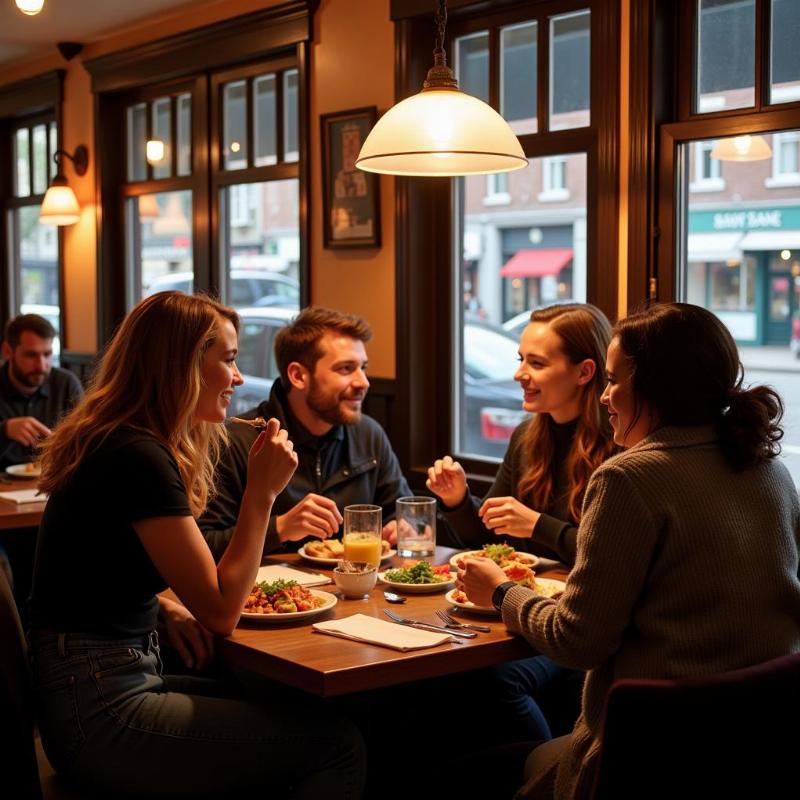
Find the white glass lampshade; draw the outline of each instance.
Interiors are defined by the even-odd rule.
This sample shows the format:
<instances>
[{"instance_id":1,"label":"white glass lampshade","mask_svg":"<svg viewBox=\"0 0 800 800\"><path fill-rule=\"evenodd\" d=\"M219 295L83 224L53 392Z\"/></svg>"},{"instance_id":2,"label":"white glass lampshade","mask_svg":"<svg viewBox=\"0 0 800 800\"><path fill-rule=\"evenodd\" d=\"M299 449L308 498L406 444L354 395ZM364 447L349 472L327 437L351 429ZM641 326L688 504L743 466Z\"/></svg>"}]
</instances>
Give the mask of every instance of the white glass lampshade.
<instances>
[{"instance_id":1,"label":"white glass lampshade","mask_svg":"<svg viewBox=\"0 0 800 800\"><path fill-rule=\"evenodd\" d=\"M164 158L165 150L165 146L162 140L155 139L146 141L146 159L151 165L159 163Z\"/></svg>"},{"instance_id":2,"label":"white glass lampshade","mask_svg":"<svg viewBox=\"0 0 800 800\"><path fill-rule=\"evenodd\" d=\"M42 9L44 4L44 0L14 0L18 9L27 15L37 15Z\"/></svg>"},{"instance_id":3,"label":"white glass lampshade","mask_svg":"<svg viewBox=\"0 0 800 800\"><path fill-rule=\"evenodd\" d=\"M477 98L452 88L436 88L424 90L392 107L379 120L366 139L356 162L358 168L370 172L411 176L454 176L506 172L524 168L528 163L518 140L508 124L495 110Z\"/></svg>"},{"instance_id":4,"label":"white glass lampshade","mask_svg":"<svg viewBox=\"0 0 800 800\"><path fill-rule=\"evenodd\" d=\"M744 136L731 137L719 140L711 152L711 157L719 160L745 162L769 159L772 155L772 151L765 139L759 135L742 135Z\"/></svg>"},{"instance_id":5,"label":"white glass lampshade","mask_svg":"<svg viewBox=\"0 0 800 800\"><path fill-rule=\"evenodd\" d=\"M61 175L57 175L53 180L45 195L41 208L39 219L41 223L63 226L74 224L79 221L81 212L79 204L73 191L69 186L65 178Z\"/></svg>"}]
</instances>

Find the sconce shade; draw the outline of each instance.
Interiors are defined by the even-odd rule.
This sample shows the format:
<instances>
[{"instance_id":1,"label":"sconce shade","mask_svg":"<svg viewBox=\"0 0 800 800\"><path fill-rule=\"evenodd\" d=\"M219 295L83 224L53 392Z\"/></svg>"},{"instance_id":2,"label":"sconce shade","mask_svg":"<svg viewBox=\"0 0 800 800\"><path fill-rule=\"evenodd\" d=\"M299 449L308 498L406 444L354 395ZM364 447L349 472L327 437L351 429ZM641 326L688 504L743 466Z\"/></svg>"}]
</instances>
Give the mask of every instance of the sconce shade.
<instances>
[{"instance_id":1,"label":"sconce shade","mask_svg":"<svg viewBox=\"0 0 800 800\"><path fill-rule=\"evenodd\" d=\"M15 0L15 3L18 9L23 13L30 16L36 15L41 12L44 4L44 0Z\"/></svg>"},{"instance_id":2,"label":"sconce shade","mask_svg":"<svg viewBox=\"0 0 800 800\"><path fill-rule=\"evenodd\" d=\"M159 163L164 158L165 150L164 141L157 139L156 139L146 141L146 159L151 165Z\"/></svg>"},{"instance_id":3,"label":"sconce shade","mask_svg":"<svg viewBox=\"0 0 800 800\"><path fill-rule=\"evenodd\" d=\"M52 181L46 193L41 207L39 219L41 223L63 226L74 224L80 220L80 208L76 196L63 175L59 174Z\"/></svg>"},{"instance_id":4,"label":"sconce shade","mask_svg":"<svg viewBox=\"0 0 800 800\"><path fill-rule=\"evenodd\" d=\"M762 135L744 135L743 136L731 137L719 140L711 152L711 157L720 160L742 162L754 161L767 159L772 156L772 150Z\"/></svg>"},{"instance_id":5,"label":"sconce shade","mask_svg":"<svg viewBox=\"0 0 800 800\"><path fill-rule=\"evenodd\" d=\"M412 176L457 176L504 172L524 168L528 162L517 138L506 121L493 109L482 101L455 88L426 89L389 109L377 123L364 142L356 164L362 170L379 173Z\"/></svg>"}]
</instances>

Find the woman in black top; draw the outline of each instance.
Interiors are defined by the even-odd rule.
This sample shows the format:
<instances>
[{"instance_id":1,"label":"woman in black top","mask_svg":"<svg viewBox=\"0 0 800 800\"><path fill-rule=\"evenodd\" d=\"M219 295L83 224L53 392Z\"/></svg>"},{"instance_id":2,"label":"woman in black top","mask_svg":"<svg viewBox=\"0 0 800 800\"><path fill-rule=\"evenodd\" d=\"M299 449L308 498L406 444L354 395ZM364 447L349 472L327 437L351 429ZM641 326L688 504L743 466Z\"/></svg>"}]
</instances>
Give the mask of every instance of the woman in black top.
<instances>
[{"instance_id":1,"label":"woman in black top","mask_svg":"<svg viewBox=\"0 0 800 800\"><path fill-rule=\"evenodd\" d=\"M600 310L589 304L563 304L534 311L520 338L519 366L514 376L523 390L522 408L535 415L516 428L492 487L483 501L470 495L463 467L447 455L429 468L427 486L440 499L440 510L458 537L460 545L475 547L494 542L508 542L516 548L561 561L571 567L575 560L576 534L584 492L591 474L614 450L611 429L599 403L604 384L605 356L610 338L611 324ZM490 672L501 708L507 710L507 738L550 739L552 730L533 696L540 697L542 688L556 678L570 681L571 677L547 657L534 657L498 667ZM574 701L566 716L578 710Z\"/></svg>"},{"instance_id":2,"label":"woman in black top","mask_svg":"<svg viewBox=\"0 0 800 800\"><path fill-rule=\"evenodd\" d=\"M31 647L42 740L53 766L82 786L109 796L162 797L204 797L276 786L296 797L359 797L363 786L363 746L355 729L340 720L293 714L223 697L224 688L213 681L191 676L174 678L163 674L155 627L160 604L174 630L183 631L183 645L199 664L208 658L213 634L228 635L234 628L256 576L272 503L296 469L296 457L285 431L272 419L250 449L246 489L235 533L217 566L195 521L213 491L214 467L225 432L222 423L234 389L243 382L236 366L238 318L235 312L205 297L166 292L149 297L132 310L109 345L87 395L45 443L40 487L50 495L40 530L31 604L32 626ZM185 606L156 596L170 586Z\"/></svg>"}]
</instances>

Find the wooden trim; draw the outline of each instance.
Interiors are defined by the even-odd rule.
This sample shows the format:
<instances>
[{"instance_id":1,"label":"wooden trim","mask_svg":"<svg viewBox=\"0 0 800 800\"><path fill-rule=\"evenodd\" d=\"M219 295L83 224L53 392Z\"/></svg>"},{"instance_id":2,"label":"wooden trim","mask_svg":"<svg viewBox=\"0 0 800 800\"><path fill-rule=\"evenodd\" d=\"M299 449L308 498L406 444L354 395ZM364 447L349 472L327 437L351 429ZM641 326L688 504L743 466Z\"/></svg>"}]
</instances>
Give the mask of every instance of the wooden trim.
<instances>
[{"instance_id":1,"label":"wooden trim","mask_svg":"<svg viewBox=\"0 0 800 800\"><path fill-rule=\"evenodd\" d=\"M77 375L84 387L87 385L99 360L99 351L96 353L88 353L66 350L62 350L60 357L62 368L68 369ZM62 342L63 340L63 331L62 333Z\"/></svg>"},{"instance_id":2,"label":"wooden trim","mask_svg":"<svg viewBox=\"0 0 800 800\"><path fill-rule=\"evenodd\" d=\"M308 41L298 42L296 49L296 55L298 74L298 151L299 174L298 201L300 250L299 254L298 275L301 289L300 302L302 308L310 305L312 295L311 284L310 254L313 234L311 223L313 189L312 181L310 141L311 115L310 96L310 87L312 71L311 57L312 49ZM278 117L283 121L283 109ZM283 140L279 136L278 145ZM284 154L279 151L279 157Z\"/></svg>"},{"instance_id":3,"label":"wooden trim","mask_svg":"<svg viewBox=\"0 0 800 800\"><path fill-rule=\"evenodd\" d=\"M159 82L180 76L209 71L219 67L230 66L274 54L281 49L293 49L298 42L313 39L313 16L319 0L293 0L280 5L215 23L129 49L82 62L92 77L93 92L118 91L146 83Z\"/></svg>"},{"instance_id":4,"label":"wooden trim","mask_svg":"<svg viewBox=\"0 0 800 800\"><path fill-rule=\"evenodd\" d=\"M0 87L0 118L25 116L32 113L58 108L61 103L63 92L63 81L65 74L65 70L53 70L32 78L5 86Z\"/></svg>"}]
</instances>

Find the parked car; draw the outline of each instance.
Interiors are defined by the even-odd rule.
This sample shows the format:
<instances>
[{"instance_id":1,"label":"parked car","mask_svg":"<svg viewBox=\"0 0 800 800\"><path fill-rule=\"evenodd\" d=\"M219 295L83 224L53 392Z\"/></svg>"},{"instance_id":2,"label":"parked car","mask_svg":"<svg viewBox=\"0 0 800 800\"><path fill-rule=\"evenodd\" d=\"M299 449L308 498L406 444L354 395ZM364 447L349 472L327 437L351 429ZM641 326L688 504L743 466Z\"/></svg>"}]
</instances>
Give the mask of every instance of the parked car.
<instances>
[{"instance_id":1,"label":"parked car","mask_svg":"<svg viewBox=\"0 0 800 800\"><path fill-rule=\"evenodd\" d=\"M297 310L299 306L300 290L298 280L280 273L257 270L231 270L231 295L226 301L235 308L258 305L273 305ZM193 275L189 272L176 272L156 277L143 292L145 297L161 291L178 291L189 293L193 290Z\"/></svg>"},{"instance_id":2,"label":"parked car","mask_svg":"<svg viewBox=\"0 0 800 800\"><path fill-rule=\"evenodd\" d=\"M502 458L513 430L528 416L522 409L522 394L519 384L513 379L518 357L518 338L510 336L500 329L487 323L466 322L464 326L464 412L462 416L460 452L467 454Z\"/></svg>"},{"instance_id":3,"label":"parked car","mask_svg":"<svg viewBox=\"0 0 800 800\"><path fill-rule=\"evenodd\" d=\"M460 452L481 456L502 457L512 431L527 416L521 408L522 396L519 386L512 378L517 358L517 342L487 323L466 323L464 330L464 407ZM295 310L270 307L250 307L239 310L241 321L237 362L245 383L234 392L228 415L238 415L254 407L268 396L273 382L279 375L273 352L273 341L276 332L290 321Z\"/></svg>"}]
</instances>

